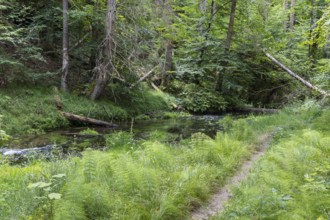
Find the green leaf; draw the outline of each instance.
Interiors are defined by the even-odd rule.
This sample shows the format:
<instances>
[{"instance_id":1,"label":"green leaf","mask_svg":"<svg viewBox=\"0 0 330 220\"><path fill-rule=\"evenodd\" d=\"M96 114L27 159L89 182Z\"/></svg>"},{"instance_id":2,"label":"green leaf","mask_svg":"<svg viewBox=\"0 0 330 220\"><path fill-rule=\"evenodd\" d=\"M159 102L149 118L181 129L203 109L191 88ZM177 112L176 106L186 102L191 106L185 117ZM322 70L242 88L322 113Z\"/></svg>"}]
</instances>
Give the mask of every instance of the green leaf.
<instances>
[{"instance_id":1,"label":"green leaf","mask_svg":"<svg viewBox=\"0 0 330 220\"><path fill-rule=\"evenodd\" d=\"M51 183L40 182L39 186L37 187L42 188L43 188L47 187L51 185Z\"/></svg>"},{"instance_id":2,"label":"green leaf","mask_svg":"<svg viewBox=\"0 0 330 220\"><path fill-rule=\"evenodd\" d=\"M62 178L66 176L66 174L62 174L64 173L55 175L51 176L54 178Z\"/></svg>"},{"instance_id":3,"label":"green leaf","mask_svg":"<svg viewBox=\"0 0 330 220\"><path fill-rule=\"evenodd\" d=\"M50 193L48 196L48 198L52 200L56 200L61 199L61 194L57 193Z\"/></svg>"},{"instance_id":4,"label":"green leaf","mask_svg":"<svg viewBox=\"0 0 330 220\"><path fill-rule=\"evenodd\" d=\"M29 188L42 188L47 187L51 185L51 183L40 182L36 182L36 183L29 184L28 187Z\"/></svg>"}]
</instances>

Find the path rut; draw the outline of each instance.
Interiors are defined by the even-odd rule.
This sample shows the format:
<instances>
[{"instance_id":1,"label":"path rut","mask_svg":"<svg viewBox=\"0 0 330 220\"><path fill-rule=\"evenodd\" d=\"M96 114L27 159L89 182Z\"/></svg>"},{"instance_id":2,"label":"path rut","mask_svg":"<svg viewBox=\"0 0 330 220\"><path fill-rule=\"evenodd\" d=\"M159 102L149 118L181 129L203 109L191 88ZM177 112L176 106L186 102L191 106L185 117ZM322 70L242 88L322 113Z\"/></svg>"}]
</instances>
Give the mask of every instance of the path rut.
<instances>
[{"instance_id":1,"label":"path rut","mask_svg":"<svg viewBox=\"0 0 330 220\"><path fill-rule=\"evenodd\" d=\"M246 178L249 172L253 165L254 161L258 160L262 156L263 156L269 145L271 138L271 134L267 134L260 137L260 143L261 143L255 153L246 161L242 165L237 173L229 179L226 183L217 193L213 195L208 205L199 208L192 212L191 218L194 220L206 220L213 216L222 212L224 208L225 203L230 199L231 195L229 191L230 187L236 186Z\"/></svg>"}]
</instances>

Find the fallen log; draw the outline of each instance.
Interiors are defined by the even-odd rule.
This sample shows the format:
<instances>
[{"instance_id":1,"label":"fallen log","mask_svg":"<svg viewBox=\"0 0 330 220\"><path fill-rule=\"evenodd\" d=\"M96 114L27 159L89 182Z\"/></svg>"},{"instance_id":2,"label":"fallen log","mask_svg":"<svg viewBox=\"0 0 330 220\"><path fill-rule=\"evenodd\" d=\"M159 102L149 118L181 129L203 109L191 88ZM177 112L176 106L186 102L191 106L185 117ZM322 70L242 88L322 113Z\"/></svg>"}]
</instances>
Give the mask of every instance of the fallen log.
<instances>
[{"instance_id":1,"label":"fallen log","mask_svg":"<svg viewBox=\"0 0 330 220\"><path fill-rule=\"evenodd\" d=\"M99 126L108 127L117 127L118 125L108 122L91 118L86 117L78 115L77 115L70 113L61 111L61 114L70 121L78 122L88 124Z\"/></svg>"},{"instance_id":2,"label":"fallen log","mask_svg":"<svg viewBox=\"0 0 330 220\"><path fill-rule=\"evenodd\" d=\"M316 86L312 84L308 81L304 79L297 74L295 73L287 67L281 63L276 59L264 50L263 51L267 57L284 70L293 77L299 81L307 87L318 92L326 97L330 96L328 92L319 88Z\"/></svg>"}]
</instances>

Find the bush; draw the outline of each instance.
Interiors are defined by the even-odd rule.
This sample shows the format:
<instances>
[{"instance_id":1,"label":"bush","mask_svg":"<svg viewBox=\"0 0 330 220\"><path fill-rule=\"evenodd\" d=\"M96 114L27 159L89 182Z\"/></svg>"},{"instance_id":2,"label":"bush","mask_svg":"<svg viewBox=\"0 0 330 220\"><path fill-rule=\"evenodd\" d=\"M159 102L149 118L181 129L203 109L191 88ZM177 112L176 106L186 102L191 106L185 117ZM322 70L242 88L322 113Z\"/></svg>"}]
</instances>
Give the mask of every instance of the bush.
<instances>
[{"instance_id":1,"label":"bush","mask_svg":"<svg viewBox=\"0 0 330 220\"><path fill-rule=\"evenodd\" d=\"M183 91L179 94L180 100L181 98L181 103L184 108L185 109L191 112L199 113L208 112L220 112L225 110L227 105L227 103L222 96L214 91L209 89L209 90L198 86L194 84L189 84L185 86Z\"/></svg>"}]
</instances>

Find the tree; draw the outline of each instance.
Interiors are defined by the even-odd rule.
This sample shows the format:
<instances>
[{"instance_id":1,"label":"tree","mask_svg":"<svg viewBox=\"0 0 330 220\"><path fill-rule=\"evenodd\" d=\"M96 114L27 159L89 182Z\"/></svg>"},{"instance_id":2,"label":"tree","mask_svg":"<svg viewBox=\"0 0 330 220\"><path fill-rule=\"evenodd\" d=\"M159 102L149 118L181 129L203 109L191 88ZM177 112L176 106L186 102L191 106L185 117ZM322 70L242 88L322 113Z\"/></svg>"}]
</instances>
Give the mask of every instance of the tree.
<instances>
[{"instance_id":1,"label":"tree","mask_svg":"<svg viewBox=\"0 0 330 220\"><path fill-rule=\"evenodd\" d=\"M173 66L173 41L172 37L171 28L173 21L172 17L174 12L173 11L171 6L169 0L154 0L154 1L156 8L156 13L158 17L159 15L161 26L158 28L163 30L161 33L160 37L161 43L163 47L159 51L159 56L165 55L163 60L161 62L160 67L161 71L160 82L161 86L165 87L168 85L169 81L169 72L172 70Z\"/></svg>"},{"instance_id":2,"label":"tree","mask_svg":"<svg viewBox=\"0 0 330 220\"><path fill-rule=\"evenodd\" d=\"M107 0L107 12L105 22L105 38L102 43L102 47L101 51L100 56L97 61L97 66L95 67L96 75L95 85L91 95L91 99L94 100L100 97L109 79L114 68L112 61L113 59L115 46L114 39L115 30L116 12L116 0Z\"/></svg>"},{"instance_id":3,"label":"tree","mask_svg":"<svg viewBox=\"0 0 330 220\"><path fill-rule=\"evenodd\" d=\"M292 32L294 30L295 16L295 10L296 0L291 0L291 6L290 10L291 8L290 17L290 31Z\"/></svg>"},{"instance_id":4,"label":"tree","mask_svg":"<svg viewBox=\"0 0 330 220\"><path fill-rule=\"evenodd\" d=\"M231 7L230 18L228 26L226 39L225 44L225 48L224 57L226 58L230 49L234 32L234 26L235 16L236 10L237 0L232 0L231 3ZM221 73L219 74L216 87L216 90L221 91L225 90L224 89L224 81L227 80L227 70L228 62L225 60L224 59L221 63L221 64L223 67L223 69Z\"/></svg>"},{"instance_id":5,"label":"tree","mask_svg":"<svg viewBox=\"0 0 330 220\"><path fill-rule=\"evenodd\" d=\"M228 27L226 40L225 47L226 50L230 50L231 43L232 41L234 26L235 16L237 0L232 0L231 3L231 9L229 25Z\"/></svg>"},{"instance_id":6,"label":"tree","mask_svg":"<svg viewBox=\"0 0 330 220\"><path fill-rule=\"evenodd\" d=\"M68 23L68 0L63 0L63 24L63 48L62 57L63 55L62 61L61 80L61 87L62 91L66 91L68 90L67 79L69 67L69 56L68 52L69 42Z\"/></svg>"},{"instance_id":7,"label":"tree","mask_svg":"<svg viewBox=\"0 0 330 220\"><path fill-rule=\"evenodd\" d=\"M283 24L284 26L284 32L286 32L288 27L287 23L288 25L287 13L289 5L288 0L284 0L284 13L285 15Z\"/></svg>"}]
</instances>

